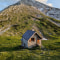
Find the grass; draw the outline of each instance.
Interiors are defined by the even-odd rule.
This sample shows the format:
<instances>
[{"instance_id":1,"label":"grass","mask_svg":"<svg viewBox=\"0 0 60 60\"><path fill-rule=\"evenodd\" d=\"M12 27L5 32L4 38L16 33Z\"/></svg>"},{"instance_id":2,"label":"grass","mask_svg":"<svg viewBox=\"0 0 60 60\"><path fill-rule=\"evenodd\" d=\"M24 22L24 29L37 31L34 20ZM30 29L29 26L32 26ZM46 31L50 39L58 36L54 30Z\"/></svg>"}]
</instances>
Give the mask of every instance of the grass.
<instances>
[{"instance_id":1,"label":"grass","mask_svg":"<svg viewBox=\"0 0 60 60\"><path fill-rule=\"evenodd\" d=\"M44 44L47 49L48 49L60 51L60 38L58 39L54 39L43 42L43 46ZM45 45L45 43L46 43L46 44Z\"/></svg>"},{"instance_id":2,"label":"grass","mask_svg":"<svg viewBox=\"0 0 60 60\"><path fill-rule=\"evenodd\" d=\"M60 23L60 20L55 19L51 17L46 17L53 21L57 23Z\"/></svg>"},{"instance_id":3,"label":"grass","mask_svg":"<svg viewBox=\"0 0 60 60\"><path fill-rule=\"evenodd\" d=\"M0 51L5 51L6 50L7 51L15 49L13 48L17 46L17 47L22 44L20 44L21 42L19 36L18 38L16 37L0 37L1 42L0 43ZM2 43L2 44L1 45L1 43Z\"/></svg>"},{"instance_id":4,"label":"grass","mask_svg":"<svg viewBox=\"0 0 60 60\"><path fill-rule=\"evenodd\" d=\"M43 46L45 47L44 50L41 50L40 48L35 48L35 49L24 49L24 48L21 48L20 44L21 45L21 40L20 39L22 38L19 36L17 37L17 36L14 36L14 37L12 36L9 37L9 36L4 36L4 37L2 37L0 36L0 60L28 60L29 59L29 60L60 60L60 38L55 40L42 41ZM51 48L56 48L56 49L51 49ZM51 44L51 47L50 47ZM53 46L54 45L54 46ZM57 48L56 47L57 47ZM59 48L59 49L58 49Z\"/></svg>"},{"instance_id":5,"label":"grass","mask_svg":"<svg viewBox=\"0 0 60 60\"><path fill-rule=\"evenodd\" d=\"M49 20L44 18L40 18L38 22L36 22L37 27L38 27L45 37L49 39L49 38L52 39L57 38L57 36L60 36L60 27L58 27L54 24L49 21Z\"/></svg>"}]
</instances>

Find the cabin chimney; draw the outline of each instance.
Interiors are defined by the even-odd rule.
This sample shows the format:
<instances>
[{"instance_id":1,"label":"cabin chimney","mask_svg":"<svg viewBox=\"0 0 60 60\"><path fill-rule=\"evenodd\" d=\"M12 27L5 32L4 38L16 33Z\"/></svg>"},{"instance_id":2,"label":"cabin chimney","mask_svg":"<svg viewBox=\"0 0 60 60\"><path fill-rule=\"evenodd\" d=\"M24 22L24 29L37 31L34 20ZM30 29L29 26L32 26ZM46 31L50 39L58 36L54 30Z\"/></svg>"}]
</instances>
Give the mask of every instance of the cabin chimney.
<instances>
[{"instance_id":1,"label":"cabin chimney","mask_svg":"<svg viewBox=\"0 0 60 60\"><path fill-rule=\"evenodd\" d=\"M34 29L31 30L34 31Z\"/></svg>"}]
</instances>

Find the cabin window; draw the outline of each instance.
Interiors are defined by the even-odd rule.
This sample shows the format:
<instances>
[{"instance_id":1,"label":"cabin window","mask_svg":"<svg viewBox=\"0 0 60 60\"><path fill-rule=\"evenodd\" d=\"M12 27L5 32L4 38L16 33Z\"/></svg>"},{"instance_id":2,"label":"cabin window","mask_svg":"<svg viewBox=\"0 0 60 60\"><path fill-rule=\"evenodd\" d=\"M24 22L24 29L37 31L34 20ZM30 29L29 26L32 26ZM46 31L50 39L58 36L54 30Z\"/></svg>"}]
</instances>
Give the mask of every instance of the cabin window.
<instances>
[{"instance_id":1,"label":"cabin window","mask_svg":"<svg viewBox=\"0 0 60 60\"><path fill-rule=\"evenodd\" d=\"M34 42L36 40L34 38L30 38L32 39L30 40Z\"/></svg>"}]
</instances>

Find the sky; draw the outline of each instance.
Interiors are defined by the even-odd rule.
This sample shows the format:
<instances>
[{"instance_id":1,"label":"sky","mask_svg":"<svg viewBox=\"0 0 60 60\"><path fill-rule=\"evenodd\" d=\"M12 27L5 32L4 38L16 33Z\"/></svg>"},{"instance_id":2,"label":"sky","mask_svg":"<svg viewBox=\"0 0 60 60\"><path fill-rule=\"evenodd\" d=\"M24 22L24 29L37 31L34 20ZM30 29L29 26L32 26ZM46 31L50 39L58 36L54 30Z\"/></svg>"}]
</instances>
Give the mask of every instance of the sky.
<instances>
[{"instance_id":1,"label":"sky","mask_svg":"<svg viewBox=\"0 0 60 60\"><path fill-rule=\"evenodd\" d=\"M60 0L36 0L38 1L48 5L51 6L58 8L60 8ZM8 6L13 4L17 2L19 0L0 0L0 12L2 10Z\"/></svg>"}]
</instances>

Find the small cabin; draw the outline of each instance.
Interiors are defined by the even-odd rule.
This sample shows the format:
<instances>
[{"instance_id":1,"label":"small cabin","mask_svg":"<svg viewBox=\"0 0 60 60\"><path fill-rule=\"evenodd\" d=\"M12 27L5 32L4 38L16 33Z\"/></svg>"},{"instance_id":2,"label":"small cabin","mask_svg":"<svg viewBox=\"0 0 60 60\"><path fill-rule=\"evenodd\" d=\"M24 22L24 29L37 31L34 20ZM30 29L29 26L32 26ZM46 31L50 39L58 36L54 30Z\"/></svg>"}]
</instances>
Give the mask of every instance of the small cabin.
<instances>
[{"instance_id":1,"label":"small cabin","mask_svg":"<svg viewBox=\"0 0 60 60\"><path fill-rule=\"evenodd\" d=\"M43 45L41 43L42 37L37 34L37 32L31 30L27 30L22 37L21 42L23 43L21 45L25 48L31 48L37 45L39 46Z\"/></svg>"}]
</instances>

